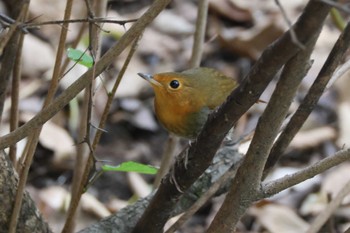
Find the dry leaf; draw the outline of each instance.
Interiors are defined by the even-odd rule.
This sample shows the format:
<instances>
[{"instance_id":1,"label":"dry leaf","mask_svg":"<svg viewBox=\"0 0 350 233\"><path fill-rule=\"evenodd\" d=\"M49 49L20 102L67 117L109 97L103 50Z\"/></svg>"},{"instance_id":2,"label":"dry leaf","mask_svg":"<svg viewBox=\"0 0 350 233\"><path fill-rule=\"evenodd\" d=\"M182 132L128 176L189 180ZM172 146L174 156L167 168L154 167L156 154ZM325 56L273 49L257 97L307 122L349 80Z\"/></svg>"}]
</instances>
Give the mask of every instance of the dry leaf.
<instances>
[{"instance_id":1,"label":"dry leaf","mask_svg":"<svg viewBox=\"0 0 350 233\"><path fill-rule=\"evenodd\" d=\"M349 119L350 113L350 102L343 102L338 104L338 108L339 128L339 137L337 141L337 145L342 148L344 146L348 148L350 145L350 123Z\"/></svg>"},{"instance_id":2,"label":"dry leaf","mask_svg":"<svg viewBox=\"0 0 350 233\"><path fill-rule=\"evenodd\" d=\"M326 141L330 141L336 139L337 134L336 130L332 127L328 126L324 126L324 127L315 128L311 130L303 131L298 132L290 144L290 147L296 149L304 149L313 148L317 146Z\"/></svg>"},{"instance_id":3,"label":"dry leaf","mask_svg":"<svg viewBox=\"0 0 350 233\"><path fill-rule=\"evenodd\" d=\"M128 172L127 174L127 178L132 190L133 190L136 195L141 198L145 197L150 194L151 190L152 190L150 185L144 180L140 174L132 172Z\"/></svg>"},{"instance_id":4,"label":"dry leaf","mask_svg":"<svg viewBox=\"0 0 350 233\"><path fill-rule=\"evenodd\" d=\"M268 204L261 207L255 207L251 208L251 212L257 219L269 232L274 233L296 233L305 232L310 225L297 215L295 211L288 207L276 204Z\"/></svg>"},{"instance_id":5,"label":"dry leaf","mask_svg":"<svg viewBox=\"0 0 350 233\"><path fill-rule=\"evenodd\" d=\"M309 214L316 215L320 213L320 212L324 210L325 207L328 203L328 199L327 195L323 192L320 192L316 193L312 193L307 196L303 202L300 208L300 213L303 215L311 215Z\"/></svg>"},{"instance_id":6,"label":"dry leaf","mask_svg":"<svg viewBox=\"0 0 350 233\"><path fill-rule=\"evenodd\" d=\"M194 25L185 20L181 15L173 13L173 11L169 10L164 10L157 16L153 22L153 26L158 30L163 33L170 35L175 35L186 36L191 35L194 33L195 29Z\"/></svg>"},{"instance_id":7,"label":"dry leaf","mask_svg":"<svg viewBox=\"0 0 350 233\"><path fill-rule=\"evenodd\" d=\"M327 172L326 176L322 182L321 191L319 191L330 195L331 198L335 197L343 187L350 179L350 163L344 163L333 169L328 173ZM342 204L350 204L350 194L346 196L342 202Z\"/></svg>"},{"instance_id":8,"label":"dry leaf","mask_svg":"<svg viewBox=\"0 0 350 233\"><path fill-rule=\"evenodd\" d=\"M38 205L40 208L42 213L45 213L45 215L49 216L53 215L58 212L63 212L67 210L69 204L70 196L66 189L61 186L52 186L36 191L39 193L38 198Z\"/></svg>"},{"instance_id":9,"label":"dry leaf","mask_svg":"<svg viewBox=\"0 0 350 233\"><path fill-rule=\"evenodd\" d=\"M32 0L29 6L29 10L30 14L29 19L37 18L34 22L40 22L56 20L62 20L64 15L66 4L64 1L39 0ZM40 33L42 33L48 38L52 41L57 41L60 36L60 27L62 26L56 25L46 26L40 28ZM84 1L73 1L73 6L71 14L71 18L76 19L82 18L86 17L86 9ZM75 39L79 31L79 24L74 24L69 24L68 36L68 40Z\"/></svg>"},{"instance_id":10,"label":"dry leaf","mask_svg":"<svg viewBox=\"0 0 350 233\"><path fill-rule=\"evenodd\" d=\"M72 138L65 129L64 129L49 121L44 124L44 125L39 138L39 142L45 147L53 151L54 153L53 163L57 164L66 164L66 160L71 160L73 155L76 153L76 149L74 145L75 144Z\"/></svg>"},{"instance_id":11,"label":"dry leaf","mask_svg":"<svg viewBox=\"0 0 350 233\"><path fill-rule=\"evenodd\" d=\"M24 37L22 56L22 72L24 76L37 78L39 77L53 66L55 61L55 54L53 48L47 43L30 34L29 34Z\"/></svg>"},{"instance_id":12,"label":"dry leaf","mask_svg":"<svg viewBox=\"0 0 350 233\"><path fill-rule=\"evenodd\" d=\"M103 218L108 216L112 214L111 213L105 206L105 205L98 200L92 195L88 193L86 193L82 196L81 205L83 210L89 213L94 215L99 218Z\"/></svg>"},{"instance_id":13,"label":"dry leaf","mask_svg":"<svg viewBox=\"0 0 350 233\"><path fill-rule=\"evenodd\" d=\"M238 6L232 1L224 0L210 0L209 3L209 10L214 13L218 15L220 17L228 19L234 22L243 22L251 24L253 19L252 14L249 9L245 9Z\"/></svg>"},{"instance_id":14,"label":"dry leaf","mask_svg":"<svg viewBox=\"0 0 350 233\"><path fill-rule=\"evenodd\" d=\"M245 30L237 29L236 31L232 31L230 36L225 33L221 33L218 38L222 46L227 49L238 55L243 56L256 60L261 54L264 49L275 40L283 33L284 29L277 24L273 21L270 21L266 23L261 23L253 28L249 30Z\"/></svg>"},{"instance_id":15,"label":"dry leaf","mask_svg":"<svg viewBox=\"0 0 350 233\"><path fill-rule=\"evenodd\" d=\"M118 211L127 206L128 204L129 206L129 202L116 198L113 198L113 199L109 201L106 205L109 211L113 212L113 213Z\"/></svg>"}]
</instances>

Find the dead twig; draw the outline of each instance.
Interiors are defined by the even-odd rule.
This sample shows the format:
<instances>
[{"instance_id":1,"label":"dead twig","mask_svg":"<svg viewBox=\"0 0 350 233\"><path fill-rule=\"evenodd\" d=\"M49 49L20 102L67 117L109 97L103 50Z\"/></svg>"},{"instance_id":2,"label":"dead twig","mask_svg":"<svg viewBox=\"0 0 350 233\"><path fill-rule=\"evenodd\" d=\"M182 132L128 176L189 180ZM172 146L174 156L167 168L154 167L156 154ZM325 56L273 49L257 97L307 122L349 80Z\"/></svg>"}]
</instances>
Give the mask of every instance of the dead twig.
<instances>
[{"instance_id":1,"label":"dead twig","mask_svg":"<svg viewBox=\"0 0 350 233\"><path fill-rule=\"evenodd\" d=\"M288 25L290 34L293 42L297 45L302 49L305 49L305 45L302 44L298 39L294 30L292 26L292 24L287 15L284 9L279 0L275 0L276 5L278 6L284 19L287 24Z\"/></svg>"}]
</instances>

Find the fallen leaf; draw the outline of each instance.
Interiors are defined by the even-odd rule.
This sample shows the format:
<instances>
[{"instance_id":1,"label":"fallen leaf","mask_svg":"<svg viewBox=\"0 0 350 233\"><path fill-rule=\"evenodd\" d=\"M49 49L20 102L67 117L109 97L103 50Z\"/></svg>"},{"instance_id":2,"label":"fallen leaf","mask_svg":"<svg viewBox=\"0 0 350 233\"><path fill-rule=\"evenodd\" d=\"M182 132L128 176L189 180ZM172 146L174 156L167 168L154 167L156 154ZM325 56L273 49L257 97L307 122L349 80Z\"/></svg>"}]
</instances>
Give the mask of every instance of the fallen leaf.
<instances>
[{"instance_id":1,"label":"fallen leaf","mask_svg":"<svg viewBox=\"0 0 350 233\"><path fill-rule=\"evenodd\" d=\"M297 233L304 232L309 228L309 224L300 217L297 214L294 210L288 207L276 204L268 204L261 207L254 207L249 210L257 219L269 232L274 233Z\"/></svg>"},{"instance_id":2,"label":"fallen leaf","mask_svg":"<svg viewBox=\"0 0 350 233\"><path fill-rule=\"evenodd\" d=\"M24 76L31 77L39 77L53 66L55 61L55 54L53 48L47 43L30 34L29 34L24 37L22 56L22 72Z\"/></svg>"},{"instance_id":3,"label":"fallen leaf","mask_svg":"<svg viewBox=\"0 0 350 233\"><path fill-rule=\"evenodd\" d=\"M303 202L300 208L300 213L305 216L308 215L316 215L323 211L325 207L328 203L329 201L326 194L323 192L319 192L317 193L312 193L307 196Z\"/></svg>"},{"instance_id":4,"label":"fallen leaf","mask_svg":"<svg viewBox=\"0 0 350 233\"><path fill-rule=\"evenodd\" d=\"M128 172L130 173L127 173L127 177L129 184L136 195L141 198L145 197L150 194L150 193L152 190L151 186L144 180L140 174L132 172Z\"/></svg>"},{"instance_id":5,"label":"fallen leaf","mask_svg":"<svg viewBox=\"0 0 350 233\"><path fill-rule=\"evenodd\" d=\"M251 11L247 8L242 8L236 5L233 1L225 0L210 0L209 3L209 11L218 15L219 17L227 19L232 21L235 23L239 22L243 22L251 24L253 19Z\"/></svg>"},{"instance_id":6,"label":"fallen leaf","mask_svg":"<svg viewBox=\"0 0 350 233\"><path fill-rule=\"evenodd\" d=\"M350 180L350 163L344 163L329 171L326 175L322 183L320 192L326 193L326 194L330 195L331 198L334 198L348 181ZM343 199L342 203L343 205L348 204L350 204L350 194L349 194Z\"/></svg>"},{"instance_id":7,"label":"fallen leaf","mask_svg":"<svg viewBox=\"0 0 350 233\"><path fill-rule=\"evenodd\" d=\"M182 17L178 14L173 13L173 11L169 10L163 10L155 19L153 22L153 26L159 31L169 35L187 36L193 34L195 30L195 26L187 21Z\"/></svg>"},{"instance_id":8,"label":"fallen leaf","mask_svg":"<svg viewBox=\"0 0 350 233\"><path fill-rule=\"evenodd\" d=\"M82 196L81 205L82 209L87 212L91 214L92 214L98 218L103 218L108 216L111 215L111 212L106 208L107 207L92 195L88 193L86 193Z\"/></svg>"},{"instance_id":9,"label":"fallen leaf","mask_svg":"<svg viewBox=\"0 0 350 233\"><path fill-rule=\"evenodd\" d=\"M270 22L263 24L255 26L253 29L247 30L238 29L234 30L228 35L224 33L220 33L218 37L219 41L224 48L236 54L255 60L259 57L264 49L275 40L283 33L284 29L274 22L270 20Z\"/></svg>"},{"instance_id":10,"label":"fallen leaf","mask_svg":"<svg viewBox=\"0 0 350 233\"><path fill-rule=\"evenodd\" d=\"M323 126L325 127L320 127L305 131L302 131L298 132L291 142L290 147L294 149L304 149L313 148L317 146L326 141L331 141L336 139L337 135L337 131L332 127L328 126Z\"/></svg>"}]
</instances>

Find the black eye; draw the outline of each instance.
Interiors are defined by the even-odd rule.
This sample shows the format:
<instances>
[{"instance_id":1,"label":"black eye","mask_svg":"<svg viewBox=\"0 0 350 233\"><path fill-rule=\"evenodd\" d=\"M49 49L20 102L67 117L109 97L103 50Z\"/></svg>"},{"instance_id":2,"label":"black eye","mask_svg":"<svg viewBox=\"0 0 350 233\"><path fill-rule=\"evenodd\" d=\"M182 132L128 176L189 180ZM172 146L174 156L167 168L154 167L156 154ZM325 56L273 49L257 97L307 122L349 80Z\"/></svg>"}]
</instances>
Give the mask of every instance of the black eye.
<instances>
[{"instance_id":1,"label":"black eye","mask_svg":"<svg viewBox=\"0 0 350 233\"><path fill-rule=\"evenodd\" d=\"M172 80L169 85L171 85L169 86L173 89L177 89L180 85L179 81L177 80Z\"/></svg>"}]
</instances>

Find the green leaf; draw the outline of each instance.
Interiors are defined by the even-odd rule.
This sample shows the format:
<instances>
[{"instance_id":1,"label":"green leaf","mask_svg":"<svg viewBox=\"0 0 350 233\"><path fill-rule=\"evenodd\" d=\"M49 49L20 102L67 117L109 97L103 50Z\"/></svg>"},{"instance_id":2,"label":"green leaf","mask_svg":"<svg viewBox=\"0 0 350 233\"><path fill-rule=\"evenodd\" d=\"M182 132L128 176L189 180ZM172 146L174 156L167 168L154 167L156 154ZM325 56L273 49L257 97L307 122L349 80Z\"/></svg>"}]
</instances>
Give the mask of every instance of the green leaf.
<instances>
[{"instance_id":1,"label":"green leaf","mask_svg":"<svg viewBox=\"0 0 350 233\"><path fill-rule=\"evenodd\" d=\"M71 48L68 48L67 51L69 60L70 59L76 62L89 68L91 68L93 64L93 58L85 53L79 50Z\"/></svg>"},{"instance_id":2,"label":"green leaf","mask_svg":"<svg viewBox=\"0 0 350 233\"><path fill-rule=\"evenodd\" d=\"M117 166L105 165L102 166L102 170L105 171L112 171L131 172L135 172L145 174L156 174L158 170L156 167L139 163L131 161L129 161L127 162L121 163L121 164Z\"/></svg>"}]
</instances>

